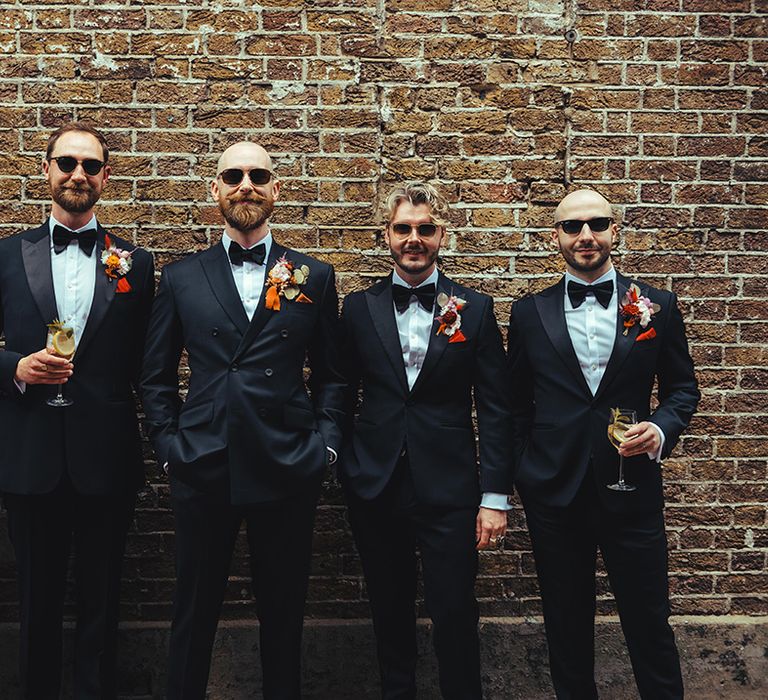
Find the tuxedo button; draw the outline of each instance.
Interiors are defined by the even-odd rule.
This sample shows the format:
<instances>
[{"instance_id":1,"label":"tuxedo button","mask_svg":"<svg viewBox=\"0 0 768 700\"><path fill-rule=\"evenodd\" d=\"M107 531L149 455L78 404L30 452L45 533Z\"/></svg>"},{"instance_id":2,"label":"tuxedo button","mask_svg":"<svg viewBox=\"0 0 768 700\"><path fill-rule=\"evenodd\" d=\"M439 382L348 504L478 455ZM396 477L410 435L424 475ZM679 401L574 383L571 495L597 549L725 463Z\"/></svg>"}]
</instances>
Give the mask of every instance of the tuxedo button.
<instances>
[{"instance_id":1,"label":"tuxedo button","mask_svg":"<svg viewBox=\"0 0 768 700\"><path fill-rule=\"evenodd\" d=\"M288 336L288 330L286 329L282 329L284 330L281 330L280 334L282 338L287 338Z\"/></svg>"},{"instance_id":2,"label":"tuxedo button","mask_svg":"<svg viewBox=\"0 0 768 700\"><path fill-rule=\"evenodd\" d=\"M238 363L237 365L236 363L231 366L231 371L233 372L237 372L239 369Z\"/></svg>"},{"instance_id":3,"label":"tuxedo button","mask_svg":"<svg viewBox=\"0 0 768 700\"><path fill-rule=\"evenodd\" d=\"M265 376L270 377L274 374L273 369L269 368L268 368L264 370L264 372Z\"/></svg>"},{"instance_id":4,"label":"tuxedo button","mask_svg":"<svg viewBox=\"0 0 768 700\"><path fill-rule=\"evenodd\" d=\"M219 329L214 327L211 331L211 335L215 337L218 336L219 332Z\"/></svg>"}]
</instances>

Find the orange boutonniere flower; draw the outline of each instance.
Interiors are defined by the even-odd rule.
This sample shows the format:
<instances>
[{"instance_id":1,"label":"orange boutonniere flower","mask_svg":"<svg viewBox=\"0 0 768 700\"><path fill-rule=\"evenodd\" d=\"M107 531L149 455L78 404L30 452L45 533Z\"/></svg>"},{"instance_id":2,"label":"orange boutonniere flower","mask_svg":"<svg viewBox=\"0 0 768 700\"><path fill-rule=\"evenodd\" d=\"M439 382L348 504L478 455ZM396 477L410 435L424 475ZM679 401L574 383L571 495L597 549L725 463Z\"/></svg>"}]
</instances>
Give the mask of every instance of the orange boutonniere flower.
<instances>
[{"instance_id":1,"label":"orange boutonniere flower","mask_svg":"<svg viewBox=\"0 0 768 700\"><path fill-rule=\"evenodd\" d=\"M641 296L639 287L633 283L622 299L620 308L620 312L624 319L623 323L624 327L623 335L627 335L630 328L639 323L641 328L646 328L650 322L653 315L659 311L661 307L646 297ZM636 341L647 340L652 339L656 334L655 330L651 328L637 336Z\"/></svg>"},{"instance_id":2,"label":"orange boutonniere flower","mask_svg":"<svg viewBox=\"0 0 768 700\"><path fill-rule=\"evenodd\" d=\"M440 307L440 315L435 318L440 323L436 335L443 334L449 337L448 343L465 342L466 338L460 329L461 323L461 312L468 302L455 296L450 296L441 292L436 299Z\"/></svg>"},{"instance_id":3,"label":"orange boutonniere flower","mask_svg":"<svg viewBox=\"0 0 768 700\"><path fill-rule=\"evenodd\" d=\"M111 282L117 279L116 293L125 293L131 291L131 286L125 276L130 270L132 266L132 253L118 248L113 245L109 236L105 234L105 248L101 256L101 261L105 268L105 273Z\"/></svg>"},{"instance_id":4,"label":"orange boutonniere flower","mask_svg":"<svg viewBox=\"0 0 768 700\"><path fill-rule=\"evenodd\" d=\"M309 267L305 265L297 268L283 255L276 262L267 275L267 287L265 303L267 309L279 312L281 307L280 296L289 301L295 301L299 303L313 303L311 299L302 292L301 288L306 282L310 273Z\"/></svg>"}]
</instances>

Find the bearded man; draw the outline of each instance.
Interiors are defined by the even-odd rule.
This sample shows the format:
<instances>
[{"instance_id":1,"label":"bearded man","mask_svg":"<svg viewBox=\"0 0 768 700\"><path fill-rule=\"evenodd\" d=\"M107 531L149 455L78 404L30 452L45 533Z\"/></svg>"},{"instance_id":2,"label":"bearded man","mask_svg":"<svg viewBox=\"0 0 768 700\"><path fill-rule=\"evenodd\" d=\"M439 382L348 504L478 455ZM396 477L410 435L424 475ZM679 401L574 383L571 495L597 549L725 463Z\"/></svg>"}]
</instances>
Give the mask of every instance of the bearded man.
<instances>
[{"instance_id":1,"label":"bearded man","mask_svg":"<svg viewBox=\"0 0 768 700\"><path fill-rule=\"evenodd\" d=\"M51 133L42 167L51 194L50 217L43 225L0 240L0 334L5 337L5 350L0 352L0 488L8 515L8 530L15 552L19 578L21 642L19 660L22 697L43 700L59 697L62 673L62 621L70 550L73 554L76 591L76 625L72 698L100 700L117 697L116 667L120 577L127 532L132 520L137 489L144 484L143 464L134 396L154 287L152 256L103 229L94 210L110 175L109 150L103 133L84 123L71 122ZM47 326L58 319L72 329L71 341L63 330L49 352L46 346ZM49 404L63 383L64 402ZM55 348L64 356L75 350L71 360L52 353Z\"/></svg>"},{"instance_id":2,"label":"bearded man","mask_svg":"<svg viewBox=\"0 0 768 700\"><path fill-rule=\"evenodd\" d=\"M164 268L149 327L142 379L143 397L149 433L159 461L169 475L176 530L176 586L168 670L168 698L190 700L205 698L213 642L237 533L245 519L260 634L264 699L300 698L300 651L315 509L326 464L334 462L341 438L343 383L338 367L337 299L333 267L277 244L268 223L281 188L268 153L255 143L239 142L228 148L221 156L211 190L226 222L221 243ZM185 348L191 373L185 402L179 396L178 364ZM303 368L307 356L312 374L305 387Z\"/></svg>"}]
</instances>

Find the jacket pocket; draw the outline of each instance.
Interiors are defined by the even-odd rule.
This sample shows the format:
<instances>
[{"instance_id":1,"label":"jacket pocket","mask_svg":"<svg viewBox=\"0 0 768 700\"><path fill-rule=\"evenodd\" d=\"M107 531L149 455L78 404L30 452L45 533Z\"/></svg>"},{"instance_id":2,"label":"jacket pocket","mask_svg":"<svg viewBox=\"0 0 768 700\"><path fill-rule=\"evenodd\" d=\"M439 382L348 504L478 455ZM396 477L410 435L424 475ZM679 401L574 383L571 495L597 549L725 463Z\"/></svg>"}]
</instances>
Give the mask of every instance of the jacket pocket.
<instances>
[{"instance_id":1,"label":"jacket pocket","mask_svg":"<svg viewBox=\"0 0 768 700\"><path fill-rule=\"evenodd\" d=\"M208 402L182 411L179 417L178 426L180 429L190 427L212 421L214 410L213 402Z\"/></svg>"},{"instance_id":2,"label":"jacket pocket","mask_svg":"<svg viewBox=\"0 0 768 700\"><path fill-rule=\"evenodd\" d=\"M316 429L317 425L316 419L313 412L302 407L286 404L283 408L283 416L284 422L287 426L297 428L311 430Z\"/></svg>"}]
</instances>

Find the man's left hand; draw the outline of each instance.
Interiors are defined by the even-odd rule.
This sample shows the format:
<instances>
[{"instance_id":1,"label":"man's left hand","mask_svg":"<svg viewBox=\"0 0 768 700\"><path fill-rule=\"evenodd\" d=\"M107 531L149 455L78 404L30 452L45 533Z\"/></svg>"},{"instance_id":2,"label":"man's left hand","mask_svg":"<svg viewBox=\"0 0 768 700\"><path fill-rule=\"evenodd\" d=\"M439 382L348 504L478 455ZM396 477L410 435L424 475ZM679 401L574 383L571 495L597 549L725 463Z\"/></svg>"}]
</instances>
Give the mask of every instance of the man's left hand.
<instances>
[{"instance_id":1,"label":"man's left hand","mask_svg":"<svg viewBox=\"0 0 768 700\"><path fill-rule=\"evenodd\" d=\"M621 446L618 453L625 458L648 453L654 455L658 452L661 442L658 430L649 422L644 421L631 426L625 433L626 440Z\"/></svg>"},{"instance_id":2,"label":"man's left hand","mask_svg":"<svg viewBox=\"0 0 768 700\"><path fill-rule=\"evenodd\" d=\"M507 529L507 511L498 510L480 507L478 513L476 521L476 530L477 550L495 549L500 546Z\"/></svg>"}]
</instances>

